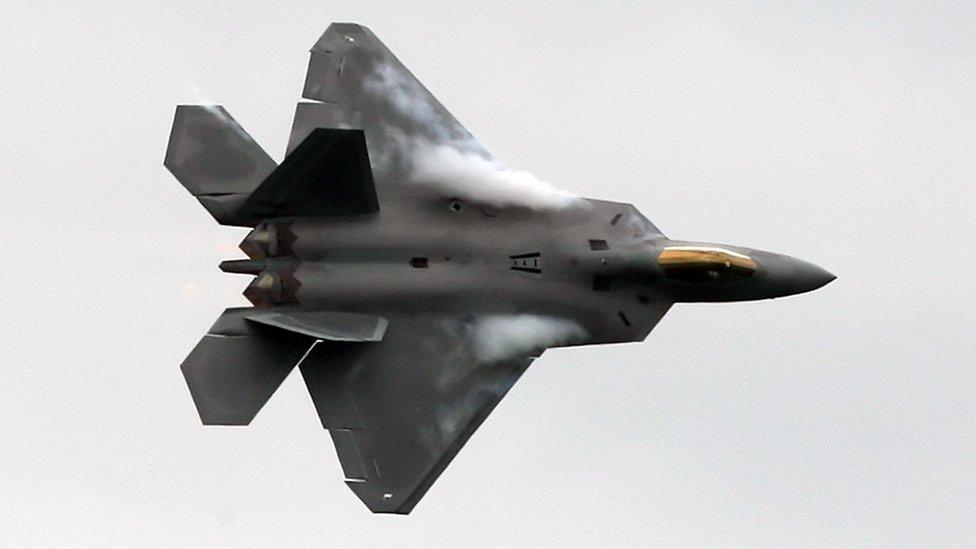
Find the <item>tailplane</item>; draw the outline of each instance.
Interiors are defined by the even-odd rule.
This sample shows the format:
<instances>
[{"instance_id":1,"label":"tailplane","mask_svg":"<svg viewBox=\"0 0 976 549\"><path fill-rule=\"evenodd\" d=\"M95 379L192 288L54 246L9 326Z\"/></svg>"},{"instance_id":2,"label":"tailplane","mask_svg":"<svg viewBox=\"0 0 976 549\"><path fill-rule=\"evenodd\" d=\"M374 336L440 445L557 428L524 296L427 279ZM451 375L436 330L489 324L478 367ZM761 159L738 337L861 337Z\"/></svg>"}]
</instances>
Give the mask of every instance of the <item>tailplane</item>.
<instances>
[{"instance_id":1,"label":"tailplane","mask_svg":"<svg viewBox=\"0 0 976 549\"><path fill-rule=\"evenodd\" d=\"M226 310L184 361L181 368L202 422L208 425L248 425L314 342L306 336L247 321L245 317L255 311L249 307Z\"/></svg>"},{"instance_id":2,"label":"tailplane","mask_svg":"<svg viewBox=\"0 0 976 549\"><path fill-rule=\"evenodd\" d=\"M340 345L355 345L383 340L388 323L385 318L359 314L330 311L303 311L291 309L262 310L251 308L230 308L224 312L183 362L181 368L202 422L207 425L248 425L291 371L303 358L317 341L328 341Z\"/></svg>"},{"instance_id":3,"label":"tailplane","mask_svg":"<svg viewBox=\"0 0 976 549\"><path fill-rule=\"evenodd\" d=\"M246 200L275 169L277 165L237 122L220 105L182 105L177 107L164 164L186 189L191 192L219 223L224 225L253 226L255 221L240 208Z\"/></svg>"}]
</instances>

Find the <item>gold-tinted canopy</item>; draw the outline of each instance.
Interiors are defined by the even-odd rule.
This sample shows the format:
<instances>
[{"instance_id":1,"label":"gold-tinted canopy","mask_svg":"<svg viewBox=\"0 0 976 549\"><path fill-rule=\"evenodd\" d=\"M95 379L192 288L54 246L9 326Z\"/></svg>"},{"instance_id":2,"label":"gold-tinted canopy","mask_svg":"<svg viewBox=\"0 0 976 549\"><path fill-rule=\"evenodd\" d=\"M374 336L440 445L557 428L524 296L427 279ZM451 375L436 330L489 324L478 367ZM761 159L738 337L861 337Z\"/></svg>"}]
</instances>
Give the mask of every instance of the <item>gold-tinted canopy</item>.
<instances>
[{"instance_id":1,"label":"gold-tinted canopy","mask_svg":"<svg viewBox=\"0 0 976 549\"><path fill-rule=\"evenodd\" d=\"M698 246L672 246L664 249L658 256L658 261L668 277L690 281L716 281L746 278L758 270L758 265L753 259L746 255L721 248Z\"/></svg>"}]
</instances>

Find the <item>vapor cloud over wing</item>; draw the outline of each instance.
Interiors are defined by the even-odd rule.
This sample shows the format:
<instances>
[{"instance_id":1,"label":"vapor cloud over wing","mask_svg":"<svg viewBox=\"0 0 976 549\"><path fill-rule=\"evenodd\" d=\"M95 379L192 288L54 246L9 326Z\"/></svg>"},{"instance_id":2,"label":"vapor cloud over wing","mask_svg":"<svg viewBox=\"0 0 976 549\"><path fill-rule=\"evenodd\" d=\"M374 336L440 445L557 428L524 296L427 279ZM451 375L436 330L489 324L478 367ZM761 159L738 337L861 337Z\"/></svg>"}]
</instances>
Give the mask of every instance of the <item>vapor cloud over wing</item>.
<instances>
[{"instance_id":1,"label":"vapor cloud over wing","mask_svg":"<svg viewBox=\"0 0 976 549\"><path fill-rule=\"evenodd\" d=\"M565 208L582 202L576 195L563 191L525 171L508 169L494 158L489 152L413 79L405 77L404 73L385 63L374 68L373 76L364 83L365 88L374 99L387 104L400 118L400 127L388 127L386 131L388 139L397 143L404 154L409 170L411 183L426 186L447 197L452 197L499 208L518 206L538 210Z\"/></svg>"},{"instance_id":2,"label":"vapor cloud over wing","mask_svg":"<svg viewBox=\"0 0 976 549\"><path fill-rule=\"evenodd\" d=\"M476 322L472 344L473 355L480 361L485 363L496 362L520 356L533 355L551 347L584 341L588 337L585 329L576 322L565 319L547 316L522 314L509 316L499 315L486 316Z\"/></svg>"},{"instance_id":3,"label":"vapor cloud over wing","mask_svg":"<svg viewBox=\"0 0 976 549\"><path fill-rule=\"evenodd\" d=\"M512 206L520 206L538 210L565 208L579 201L578 197L540 180L527 171L510 170L500 167L496 161L487 159L475 153L461 151L451 146L417 141L412 149L413 170L411 176L411 182L432 187L444 195L501 208Z\"/></svg>"}]
</instances>

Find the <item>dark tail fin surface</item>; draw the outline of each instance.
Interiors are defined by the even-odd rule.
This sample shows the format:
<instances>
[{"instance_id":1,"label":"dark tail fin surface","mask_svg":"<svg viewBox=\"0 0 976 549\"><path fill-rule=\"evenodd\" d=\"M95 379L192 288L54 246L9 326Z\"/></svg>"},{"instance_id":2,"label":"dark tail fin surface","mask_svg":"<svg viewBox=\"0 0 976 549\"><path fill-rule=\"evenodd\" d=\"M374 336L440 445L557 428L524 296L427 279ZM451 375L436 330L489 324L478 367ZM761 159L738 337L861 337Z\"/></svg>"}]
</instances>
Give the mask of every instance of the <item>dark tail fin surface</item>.
<instances>
[{"instance_id":1,"label":"dark tail fin surface","mask_svg":"<svg viewBox=\"0 0 976 549\"><path fill-rule=\"evenodd\" d=\"M349 215L374 213L379 209L363 130L317 128L278 166L227 112L223 107L215 105L184 105L177 108L164 164L186 189L190 191L221 225L254 226L265 219L290 216Z\"/></svg>"},{"instance_id":2,"label":"dark tail fin surface","mask_svg":"<svg viewBox=\"0 0 976 549\"><path fill-rule=\"evenodd\" d=\"M308 135L246 200L245 209L263 218L286 216L337 216L376 213L379 209L364 132L359 129L317 128Z\"/></svg>"}]
</instances>

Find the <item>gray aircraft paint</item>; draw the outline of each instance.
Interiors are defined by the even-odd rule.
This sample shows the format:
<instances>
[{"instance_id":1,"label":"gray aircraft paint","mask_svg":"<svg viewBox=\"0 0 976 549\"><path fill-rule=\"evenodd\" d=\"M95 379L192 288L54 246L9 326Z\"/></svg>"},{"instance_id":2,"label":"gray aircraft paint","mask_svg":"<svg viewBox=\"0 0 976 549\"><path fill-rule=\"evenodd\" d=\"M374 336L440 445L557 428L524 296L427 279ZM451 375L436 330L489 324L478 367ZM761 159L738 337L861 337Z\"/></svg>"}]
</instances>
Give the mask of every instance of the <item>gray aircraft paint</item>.
<instances>
[{"instance_id":1,"label":"gray aircraft paint","mask_svg":"<svg viewBox=\"0 0 976 549\"><path fill-rule=\"evenodd\" d=\"M313 46L303 96L316 102L298 103L285 161L278 168L221 106L179 106L164 164L222 224L256 227L240 246L251 259L221 263L225 271L257 275L245 292L256 308L227 309L181 366L204 424L248 424L292 368L298 364L323 425L333 438L348 485L374 512L408 513L534 358L550 347L643 340L675 302L766 299L813 290L834 279L825 270L794 258L733 245L719 248L749 258L759 268L743 280L690 281L668 278L658 261L659 254L670 247L716 247L708 244L668 239L631 205L575 197L500 163L434 98L364 26L334 23Z\"/></svg>"}]
</instances>

